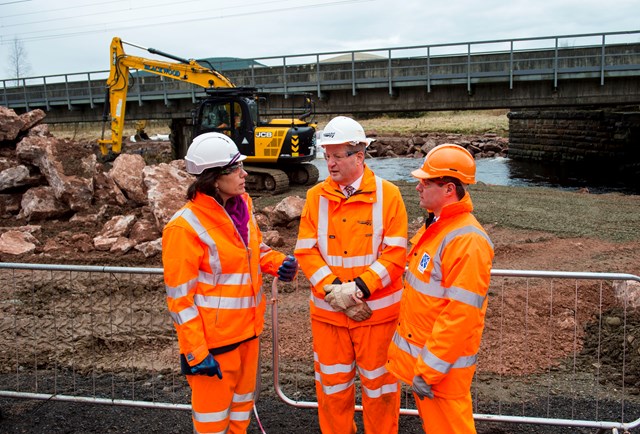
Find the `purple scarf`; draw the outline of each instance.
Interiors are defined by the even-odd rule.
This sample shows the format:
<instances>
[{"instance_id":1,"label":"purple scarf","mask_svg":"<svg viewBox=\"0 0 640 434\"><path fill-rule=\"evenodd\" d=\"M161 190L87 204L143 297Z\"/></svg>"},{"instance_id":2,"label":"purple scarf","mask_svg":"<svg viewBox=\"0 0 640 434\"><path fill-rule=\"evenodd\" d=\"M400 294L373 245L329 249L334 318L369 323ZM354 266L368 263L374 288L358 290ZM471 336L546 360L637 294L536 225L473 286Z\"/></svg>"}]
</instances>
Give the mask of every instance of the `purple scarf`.
<instances>
[{"instance_id":1,"label":"purple scarf","mask_svg":"<svg viewBox=\"0 0 640 434\"><path fill-rule=\"evenodd\" d=\"M235 196L228 199L224 207L234 223L245 244L248 245L248 225L249 215L247 206L241 196Z\"/></svg>"}]
</instances>

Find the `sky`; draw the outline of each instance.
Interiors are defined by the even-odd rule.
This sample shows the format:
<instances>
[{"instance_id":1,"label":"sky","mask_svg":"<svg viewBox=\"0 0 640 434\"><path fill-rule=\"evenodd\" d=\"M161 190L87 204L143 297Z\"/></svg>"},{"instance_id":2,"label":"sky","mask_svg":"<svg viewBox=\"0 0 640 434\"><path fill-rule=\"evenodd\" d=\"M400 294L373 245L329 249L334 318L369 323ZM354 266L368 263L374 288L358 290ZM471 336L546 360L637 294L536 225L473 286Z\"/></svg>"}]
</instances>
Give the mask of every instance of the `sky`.
<instances>
[{"instance_id":1,"label":"sky","mask_svg":"<svg viewBox=\"0 0 640 434\"><path fill-rule=\"evenodd\" d=\"M23 77L109 70L109 46L114 36L143 47L150 47L184 58L232 57L247 58L390 48L409 46L484 41L492 40L640 30L640 2L636 0L514 0L451 0L447 1L419 0L215 0L0 0L0 79L16 78L10 63L17 43L22 50ZM126 54L150 58L159 58L139 48L125 46ZM628 36L631 42L640 42L640 33Z\"/></svg>"}]
</instances>

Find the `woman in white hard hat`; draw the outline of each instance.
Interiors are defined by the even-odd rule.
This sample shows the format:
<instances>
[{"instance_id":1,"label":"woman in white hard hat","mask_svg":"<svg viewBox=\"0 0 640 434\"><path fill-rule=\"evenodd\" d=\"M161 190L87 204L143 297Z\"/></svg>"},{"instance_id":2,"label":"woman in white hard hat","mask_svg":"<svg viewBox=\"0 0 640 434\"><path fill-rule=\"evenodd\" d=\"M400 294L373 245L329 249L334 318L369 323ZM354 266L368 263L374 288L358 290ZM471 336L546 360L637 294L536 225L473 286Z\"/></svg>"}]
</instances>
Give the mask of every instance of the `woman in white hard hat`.
<instances>
[{"instance_id":1,"label":"woman in white hard hat","mask_svg":"<svg viewBox=\"0 0 640 434\"><path fill-rule=\"evenodd\" d=\"M168 307L178 335L182 373L186 375L192 391L192 416L195 432L215 432L244 433L249 425L255 389L259 352L258 338L264 327L265 298L262 289L262 272L277 276L283 281L291 281L297 273L297 260L273 250L262 242L262 235L253 217L252 200L245 191L245 173L242 162L246 157L240 154L234 142L225 135L213 132L200 135L194 139L185 158L187 171L197 177L187 190L188 201L172 218L163 231L162 245L164 273Z\"/></svg>"}]
</instances>

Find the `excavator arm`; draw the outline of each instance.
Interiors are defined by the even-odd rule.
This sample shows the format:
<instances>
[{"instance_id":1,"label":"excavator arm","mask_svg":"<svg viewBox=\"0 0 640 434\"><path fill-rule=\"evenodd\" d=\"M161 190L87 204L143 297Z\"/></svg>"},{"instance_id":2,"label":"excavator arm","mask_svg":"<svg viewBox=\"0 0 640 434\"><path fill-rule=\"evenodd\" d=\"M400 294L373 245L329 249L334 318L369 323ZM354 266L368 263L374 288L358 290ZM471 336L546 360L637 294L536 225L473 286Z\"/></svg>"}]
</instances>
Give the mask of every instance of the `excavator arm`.
<instances>
[{"instance_id":1,"label":"excavator arm","mask_svg":"<svg viewBox=\"0 0 640 434\"><path fill-rule=\"evenodd\" d=\"M105 112L103 118L105 123L110 119L111 138L105 140L103 127L102 137L98 142L102 155L107 155L110 149L115 155L121 152L127 94L130 78L128 69L134 69L197 85L203 88L232 88L236 86L228 79L215 70L201 65L194 59L185 59L150 48L143 47L123 41L117 37L113 37L110 48L110 73L107 81L105 93ZM177 61L177 63L142 58L125 54L123 44L127 44Z\"/></svg>"}]
</instances>

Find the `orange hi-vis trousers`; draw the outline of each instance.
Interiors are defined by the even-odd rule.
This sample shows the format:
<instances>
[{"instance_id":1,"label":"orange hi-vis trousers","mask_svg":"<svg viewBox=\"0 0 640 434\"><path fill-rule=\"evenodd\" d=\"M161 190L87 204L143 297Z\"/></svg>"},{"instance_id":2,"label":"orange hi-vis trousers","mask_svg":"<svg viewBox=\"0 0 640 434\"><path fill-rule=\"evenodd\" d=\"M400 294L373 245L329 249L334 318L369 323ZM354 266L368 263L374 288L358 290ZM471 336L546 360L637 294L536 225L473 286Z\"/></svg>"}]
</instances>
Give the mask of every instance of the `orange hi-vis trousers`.
<instances>
[{"instance_id":1,"label":"orange hi-vis trousers","mask_svg":"<svg viewBox=\"0 0 640 434\"><path fill-rule=\"evenodd\" d=\"M436 396L433 399L425 398L421 400L414 392L414 396L422 422L424 430L426 434L475 434L476 432L473 416L472 401L470 392L466 397L455 399L447 399Z\"/></svg>"},{"instance_id":2,"label":"orange hi-vis trousers","mask_svg":"<svg viewBox=\"0 0 640 434\"><path fill-rule=\"evenodd\" d=\"M245 433L249 425L251 413L254 403L254 395L258 365L259 351L259 339L257 338L243 343L232 351L214 356L222 371L222 380L215 376L210 377L205 375L186 375L192 391L192 417L195 433L221 433L236 434Z\"/></svg>"},{"instance_id":3,"label":"orange hi-vis trousers","mask_svg":"<svg viewBox=\"0 0 640 434\"><path fill-rule=\"evenodd\" d=\"M388 348L397 324L395 320L377 324L350 328L337 326L312 319L312 325L316 387L320 428L323 434L352 434L356 432L356 426L354 421L355 405L355 385L356 367L361 380L364 429L366 434L385 434L398 432L398 423L400 403L400 385L397 379L385 369Z\"/></svg>"}]
</instances>

